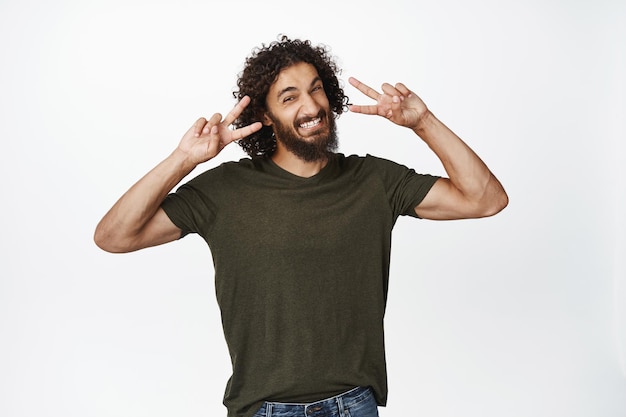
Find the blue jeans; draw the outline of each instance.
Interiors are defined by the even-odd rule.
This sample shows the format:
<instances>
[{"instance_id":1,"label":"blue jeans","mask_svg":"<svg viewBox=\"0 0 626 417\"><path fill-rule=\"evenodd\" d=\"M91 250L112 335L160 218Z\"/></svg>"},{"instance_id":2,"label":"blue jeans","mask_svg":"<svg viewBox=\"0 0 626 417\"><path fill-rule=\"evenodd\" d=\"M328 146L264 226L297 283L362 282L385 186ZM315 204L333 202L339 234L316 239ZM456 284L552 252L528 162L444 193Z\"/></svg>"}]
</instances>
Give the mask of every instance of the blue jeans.
<instances>
[{"instance_id":1,"label":"blue jeans","mask_svg":"<svg viewBox=\"0 0 626 417\"><path fill-rule=\"evenodd\" d=\"M311 403L287 403L265 402L253 417L378 417L378 413L377 404L372 391L370 388L357 387L347 392L337 396Z\"/></svg>"}]
</instances>

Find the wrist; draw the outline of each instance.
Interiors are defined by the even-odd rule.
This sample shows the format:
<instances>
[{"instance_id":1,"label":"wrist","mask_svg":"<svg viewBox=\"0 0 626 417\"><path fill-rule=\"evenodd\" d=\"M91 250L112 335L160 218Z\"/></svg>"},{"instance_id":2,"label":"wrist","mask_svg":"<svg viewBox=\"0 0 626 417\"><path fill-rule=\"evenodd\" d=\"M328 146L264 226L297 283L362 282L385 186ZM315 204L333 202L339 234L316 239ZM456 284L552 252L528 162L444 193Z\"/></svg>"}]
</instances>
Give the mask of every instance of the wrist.
<instances>
[{"instance_id":1,"label":"wrist","mask_svg":"<svg viewBox=\"0 0 626 417\"><path fill-rule=\"evenodd\" d=\"M436 120L435 116L428 109L422 113L419 117L417 122L412 129L415 133L421 137L425 131L429 129L429 127L433 126Z\"/></svg>"},{"instance_id":2,"label":"wrist","mask_svg":"<svg viewBox=\"0 0 626 417\"><path fill-rule=\"evenodd\" d=\"M193 160L190 154L183 150L176 148L167 158L173 166L177 167L177 169L186 174L192 171L198 164L198 163Z\"/></svg>"}]
</instances>

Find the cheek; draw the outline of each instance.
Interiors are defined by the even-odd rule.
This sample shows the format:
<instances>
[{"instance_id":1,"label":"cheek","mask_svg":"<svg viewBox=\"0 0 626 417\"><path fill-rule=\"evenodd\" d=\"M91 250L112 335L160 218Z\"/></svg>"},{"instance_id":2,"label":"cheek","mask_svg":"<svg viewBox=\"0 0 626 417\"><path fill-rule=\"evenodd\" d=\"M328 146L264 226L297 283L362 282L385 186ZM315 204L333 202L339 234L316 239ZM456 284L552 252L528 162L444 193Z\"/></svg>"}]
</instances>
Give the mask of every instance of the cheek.
<instances>
[{"instance_id":1,"label":"cheek","mask_svg":"<svg viewBox=\"0 0 626 417\"><path fill-rule=\"evenodd\" d=\"M329 108L329 101L326 95L321 95L323 96L318 99L318 105L321 107L325 108Z\"/></svg>"},{"instance_id":2,"label":"cheek","mask_svg":"<svg viewBox=\"0 0 626 417\"><path fill-rule=\"evenodd\" d=\"M282 114L281 121L284 125L289 126L293 126L298 117L297 111L293 111L290 109Z\"/></svg>"},{"instance_id":3,"label":"cheek","mask_svg":"<svg viewBox=\"0 0 626 417\"><path fill-rule=\"evenodd\" d=\"M278 124L284 126L292 126L294 122L293 121L295 116L291 113L295 113L289 109L279 109L281 110L276 110L268 112L264 114L264 119L267 125Z\"/></svg>"}]
</instances>

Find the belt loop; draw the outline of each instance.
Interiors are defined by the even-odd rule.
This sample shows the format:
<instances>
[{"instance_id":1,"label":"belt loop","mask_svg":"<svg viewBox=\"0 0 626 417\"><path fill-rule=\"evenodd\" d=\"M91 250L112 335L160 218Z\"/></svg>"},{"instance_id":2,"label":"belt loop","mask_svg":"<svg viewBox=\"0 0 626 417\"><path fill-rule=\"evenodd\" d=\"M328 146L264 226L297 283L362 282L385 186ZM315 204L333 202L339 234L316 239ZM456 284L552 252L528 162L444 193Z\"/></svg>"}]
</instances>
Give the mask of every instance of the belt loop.
<instances>
[{"instance_id":1,"label":"belt loop","mask_svg":"<svg viewBox=\"0 0 626 417\"><path fill-rule=\"evenodd\" d=\"M266 416L264 417L271 417L272 415L272 403L268 402L266 404Z\"/></svg>"},{"instance_id":2,"label":"belt loop","mask_svg":"<svg viewBox=\"0 0 626 417\"><path fill-rule=\"evenodd\" d=\"M343 417L345 415L344 408L343 400L342 396L337 396L336 399L339 415L339 417Z\"/></svg>"}]
</instances>

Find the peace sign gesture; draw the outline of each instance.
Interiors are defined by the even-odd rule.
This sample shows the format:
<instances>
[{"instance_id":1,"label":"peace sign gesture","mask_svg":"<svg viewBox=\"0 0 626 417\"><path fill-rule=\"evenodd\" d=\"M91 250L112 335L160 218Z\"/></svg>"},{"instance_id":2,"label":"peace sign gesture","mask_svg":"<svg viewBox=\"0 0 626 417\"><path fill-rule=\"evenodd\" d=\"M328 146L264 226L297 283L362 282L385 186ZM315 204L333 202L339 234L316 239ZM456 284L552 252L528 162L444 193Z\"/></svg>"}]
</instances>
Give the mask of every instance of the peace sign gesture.
<instances>
[{"instance_id":1,"label":"peace sign gesture","mask_svg":"<svg viewBox=\"0 0 626 417\"><path fill-rule=\"evenodd\" d=\"M349 83L370 98L377 102L373 105L350 105L350 111L357 113L382 116L401 126L407 127L413 129L418 128L420 123L424 116L428 113L428 109L422 100L402 83L398 83L393 86L387 83L382 84L382 94L354 78L350 76Z\"/></svg>"},{"instance_id":2,"label":"peace sign gesture","mask_svg":"<svg viewBox=\"0 0 626 417\"><path fill-rule=\"evenodd\" d=\"M250 102L250 98L245 95L223 119L220 113L215 113L208 121L203 117L196 121L183 137L177 149L182 151L187 155L190 162L195 165L206 161L216 156L224 147L232 142L243 138L259 130L262 126L261 122L256 122L250 125L237 129L231 129L231 125Z\"/></svg>"}]
</instances>

